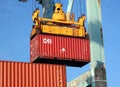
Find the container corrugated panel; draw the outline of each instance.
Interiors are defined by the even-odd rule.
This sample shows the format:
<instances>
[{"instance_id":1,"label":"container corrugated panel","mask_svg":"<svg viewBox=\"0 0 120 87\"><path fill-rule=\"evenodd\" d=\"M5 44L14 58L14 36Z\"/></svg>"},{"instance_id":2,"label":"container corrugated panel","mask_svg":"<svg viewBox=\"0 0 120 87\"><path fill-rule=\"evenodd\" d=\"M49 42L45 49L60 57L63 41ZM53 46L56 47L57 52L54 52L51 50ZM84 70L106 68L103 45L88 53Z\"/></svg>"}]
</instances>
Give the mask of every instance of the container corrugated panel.
<instances>
[{"instance_id":1,"label":"container corrugated panel","mask_svg":"<svg viewBox=\"0 0 120 87\"><path fill-rule=\"evenodd\" d=\"M27 63L11 62L0 61L0 87L66 87L66 67L65 65L61 65L47 64L41 64Z\"/></svg>"},{"instance_id":2,"label":"container corrugated panel","mask_svg":"<svg viewBox=\"0 0 120 87\"><path fill-rule=\"evenodd\" d=\"M31 62L44 62L42 61L46 59L50 59L51 60L46 61L51 63L53 59L54 60L56 64L56 60L58 63L60 59L61 63L67 64L69 65L73 65L73 67L75 63L75 66L77 61L78 66L81 66L90 61L90 46L89 39L80 38L72 37L59 36L44 34L39 34L37 35L31 40L30 45L30 56Z\"/></svg>"}]
</instances>

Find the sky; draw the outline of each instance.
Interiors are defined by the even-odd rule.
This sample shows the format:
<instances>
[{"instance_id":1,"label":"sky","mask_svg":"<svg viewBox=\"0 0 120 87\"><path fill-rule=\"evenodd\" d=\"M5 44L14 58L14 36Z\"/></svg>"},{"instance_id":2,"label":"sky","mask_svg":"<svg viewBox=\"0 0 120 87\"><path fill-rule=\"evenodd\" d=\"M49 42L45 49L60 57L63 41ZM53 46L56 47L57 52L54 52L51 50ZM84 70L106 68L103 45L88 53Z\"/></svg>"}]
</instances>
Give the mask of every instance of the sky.
<instances>
[{"instance_id":1,"label":"sky","mask_svg":"<svg viewBox=\"0 0 120 87\"><path fill-rule=\"evenodd\" d=\"M19 2L16 0L0 0L0 60L15 61L25 62L29 62L29 57L30 52L29 50L30 34L32 27L32 21L31 17L33 9L33 7L32 0L29 0L29 1L25 3ZM119 6L120 1L118 0L102 0L101 4L102 8L102 21L103 33L104 43L105 57L106 63L107 79L107 83L108 87L118 87L119 85L120 79L119 81L120 67L119 69L120 61L120 55L119 57L120 51L120 38L119 40L120 34L119 35L120 29L119 30L120 21L119 23L120 16L120 4ZM82 68L67 67L67 81L69 81L73 79L83 73L89 70L89 64Z\"/></svg>"}]
</instances>

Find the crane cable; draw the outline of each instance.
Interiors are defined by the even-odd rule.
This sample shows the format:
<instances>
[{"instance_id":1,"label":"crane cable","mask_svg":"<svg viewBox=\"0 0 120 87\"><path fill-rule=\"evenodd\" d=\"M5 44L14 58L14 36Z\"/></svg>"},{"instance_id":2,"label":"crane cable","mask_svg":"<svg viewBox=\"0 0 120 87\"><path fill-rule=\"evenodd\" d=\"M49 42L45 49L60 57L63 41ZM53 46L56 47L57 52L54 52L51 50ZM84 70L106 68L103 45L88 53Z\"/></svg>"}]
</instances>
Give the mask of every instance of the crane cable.
<instances>
[{"instance_id":1,"label":"crane cable","mask_svg":"<svg viewBox=\"0 0 120 87\"><path fill-rule=\"evenodd\" d=\"M77 14L77 19L79 15L79 13L78 2L78 0L76 0L76 4Z\"/></svg>"},{"instance_id":2,"label":"crane cable","mask_svg":"<svg viewBox=\"0 0 120 87\"><path fill-rule=\"evenodd\" d=\"M80 6L80 16L82 13L82 5L81 1L83 0L79 0Z\"/></svg>"},{"instance_id":3,"label":"crane cable","mask_svg":"<svg viewBox=\"0 0 120 87\"><path fill-rule=\"evenodd\" d=\"M85 0L83 0L83 14L85 14L85 8L86 10L85 4Z\"/></svg>"},{"instance_id":4,"label":"crane cable","mask_svg":"<svg viewBox=\"0 0 120 87\"><path fill-rule=\"evenodd\" d=\"M58 3L60 3L60 0L57 0Z\"/></svg>"},{"instance_id":5,"label":"crane cable","mask_svg":"<svg viewBox=\"0 0 120 87\"><path fill-rule=\"evenodd\" d=\"M84 0L80 0L79 4L80 2L80 15L85 14L85 8L86 10L85 5L85 1Z\"/></svg>"},{"instance_id":6,"label":"crane cable","mask_svg":"<svg viewBox=\"0 0 120 87\"><path fill-rule=\"evenodd\" d=\"M36 8L36 0L32 0L32 10L33 12Z\"/></svg>"},{"instance_id":7,"label":"crane cable","mask_svg":"<svg viewBox=\"0 0 120 87\"><path fill-rule=\"evenodd\" d=\"M76 0L75 4L76 2L76 18L78 18L78 4L77 0Z\"/></svg>"}]
</instances>

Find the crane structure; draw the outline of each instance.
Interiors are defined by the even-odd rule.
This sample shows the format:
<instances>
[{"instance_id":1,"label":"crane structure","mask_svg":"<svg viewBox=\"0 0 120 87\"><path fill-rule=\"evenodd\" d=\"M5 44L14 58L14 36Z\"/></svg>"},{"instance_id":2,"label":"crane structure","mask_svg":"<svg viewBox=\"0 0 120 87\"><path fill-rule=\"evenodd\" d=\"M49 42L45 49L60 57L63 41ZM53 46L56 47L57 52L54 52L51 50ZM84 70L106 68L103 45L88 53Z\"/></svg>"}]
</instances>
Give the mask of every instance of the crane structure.
<instances>
[{"instance_id":1,"label":"crane structure","mask_svg":"<svg viewBox=\"0 0 120 87\"><path fill-rule=\"evenodd\" d=\"M40 12L38 8L33 12L32 19L35 24L33 27L31 34L31 38L32 37L37 33L43 33L54 34L63 35L70 36L85 37L87 36L87 33L84 25L85 19L86 18L85 15L83 15L79 18L77 22L74 21L74 18L73 18L70 20L66 20L67 17L66 16L63 10L62 9L62 5L61 3L57 3L56 5L55 3L55 8L54 12L52 16L52 19L44 18L40 18L39 15ZM76 33L73 33L74 32Z\"/></svg>"},{"instance_id":2,"label":"crane structure","mask_svg":"<svg viewBox=\"0 0 120 87\"><path fill-rule=\"evenodd\" d=\"M106 76L106 68L105 63L104 48L103 39L102 28L102 24L101 7L100 0L86 0L87 15L88 27L88 31L90 39L90 46L91 58L90 67L90 71L87 72L74 80L72 80L72 81L68 83L68 87L107 87Z\"/></svg>"},{"instance_id":3,"label":"crane structure","mask_svg":"<svg viewBox=\"0 0 120 87\"><path fill-rule=\"evenodd\" d=\"M103 37L102 30L102 22L101 9L101 5L100 0L86 0L86 17L85 15L81 15L81 16L76 23L74 20L74 15L71 16L71 11L73 4L73 2L76 0L69 0L67 11L65 14L63 10L62 9L62 4L60 3L58 3L54 5L54 0L35 0L37 1L42 5L43 13L43 18L39 17L40 11L38 8L33 12L32 17L34 24L31 34L31 39L37 33L47 33L63 35L70 36L78 37L87 38L89 33L90 43L90 50L91 54L90 65L90 70L82 75L71 81L67 83L67 87L107 87L106 74L106 69L104 51ZM87 18L88 28L88 32L86 32L85 25L84 26L85 18ZM71 32L78 32L78 34L73 35ZM57 30L61 30L65 33L61 33ZM18 0L24 2L28 0ZM67 29L70 31L66 31L66 27L67 25ZM50 29L54 29L54 31L50 31ZM60 28L58 27L63 26L61 29ZM74 30L71 28L75 28ZM56 10L53 10L54 9Z\"/></svg>"}]
</instances>

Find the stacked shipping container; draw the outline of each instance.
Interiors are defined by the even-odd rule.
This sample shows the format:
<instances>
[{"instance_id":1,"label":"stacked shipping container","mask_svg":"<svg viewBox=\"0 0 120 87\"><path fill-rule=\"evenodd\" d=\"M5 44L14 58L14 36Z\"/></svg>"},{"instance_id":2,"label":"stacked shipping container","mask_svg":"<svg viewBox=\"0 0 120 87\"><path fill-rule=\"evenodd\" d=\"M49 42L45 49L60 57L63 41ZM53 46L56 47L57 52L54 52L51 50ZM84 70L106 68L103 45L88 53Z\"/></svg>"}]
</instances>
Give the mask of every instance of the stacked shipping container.
<instances>
[{"instance_id":1,"label":"stacked shipping container","mask_svg":"<svg viewBox=\"0 0 120 87\"><path fill-rule=\"evenodd\" d=\"M82 66L89 62L90 62L90 52L89 39L84 38L72 37L61 36L55 35L43 34L39 34L37 35L31 40L30 45L30 58L31 62L42 62L57 63L55 62L62 64L60 63L66 64L72 66Z\"/></svg>"},{"instance_id":2,"label":"stacked shipping container","mask_svg":"<svg viewBox=\"0 0 120 87\"><path fill-rule=\"evenodd\" d=\"M75 66L79 66L81 67L90 62L90 52L89 39L85 38L71 37L55 35L45 34L36 34L35 36L31 38L30 43L30 61L35 63L10 62L0 61L0 87L66 87L66 67L65 65ZM63 65L57 65L59 64L65 64ZM50 63L52 64L49 64Z\"/></svg>"},{"instance_id":3,"label":"stacked shipping container","mask_svg":"<svg viewBox=\"0 0 120 87\"><path fill-rule=\"evenodd\" d=\"M0 61L0 87L66 87L66 69L65 65L61 65L47 64L42 64L28 63L12 62L8 62Z\"/></svg>"}]
</instances>

